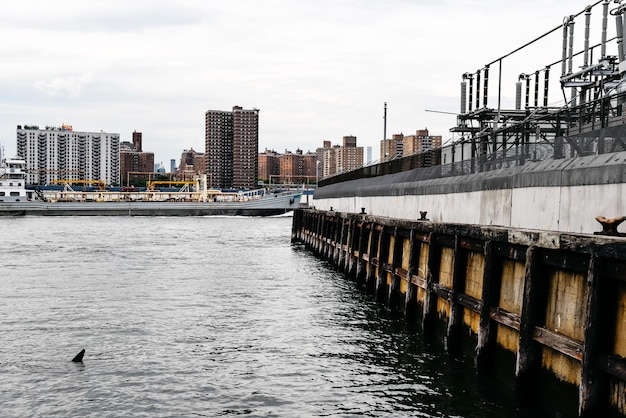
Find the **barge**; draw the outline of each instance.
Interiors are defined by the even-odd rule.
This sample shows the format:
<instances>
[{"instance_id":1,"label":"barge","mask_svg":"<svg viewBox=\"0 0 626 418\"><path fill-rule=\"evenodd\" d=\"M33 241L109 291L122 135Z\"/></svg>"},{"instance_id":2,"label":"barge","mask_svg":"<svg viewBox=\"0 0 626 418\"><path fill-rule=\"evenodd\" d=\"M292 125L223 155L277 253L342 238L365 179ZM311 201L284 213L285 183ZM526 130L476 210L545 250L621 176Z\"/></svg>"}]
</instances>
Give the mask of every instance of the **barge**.
<instances>
[{"instance_id":1,"label":"barge","mask_svg":"<svg viewBox=\"0 0 626 418\"><path fill-rule=\"evenodd\" d=\"M273 216L290 212L299 206L302 194L302 190L268 190L264 189L244 191L225 192L204 187L207 179L202 177L197 180L195 190L173 191L148 190L144 191L128 190L73 190L68 182L61 190L26 189L25 178L25 161L16 158L4 159L0 172L0 216L188 216Z\"/></svg>"}]
</instances>

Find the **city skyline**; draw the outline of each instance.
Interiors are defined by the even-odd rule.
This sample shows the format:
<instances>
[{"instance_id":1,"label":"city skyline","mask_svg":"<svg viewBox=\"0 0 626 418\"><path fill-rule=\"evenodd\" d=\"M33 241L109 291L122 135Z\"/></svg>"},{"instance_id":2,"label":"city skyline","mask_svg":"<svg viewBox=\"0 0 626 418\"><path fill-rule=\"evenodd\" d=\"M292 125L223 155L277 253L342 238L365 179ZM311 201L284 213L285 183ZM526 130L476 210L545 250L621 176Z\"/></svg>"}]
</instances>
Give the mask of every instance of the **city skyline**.
<instances>
[{"instance_id":1,"label":"city skyline","mask_svg":"<svg viewBox=\"0 0 626 418\"><path fill-rule=\"evenodd\" d=\"M378 151L378 143L383 137L383 102L388 102L387 132L409 132L419 125L447 140L453 135L448 131L455 123L454 115L430 112L426 109L455 113L459 107L459 83L464 72L473 71L561 23L564 13L577 13L587 5L580 0L566 6L555 0L532 0L521 6L492 0L433 2L397 0L385 3L341 1L305 1L294 4L280 0L270 4L243 0L234 4L181 1L155 4L147 1L92 3L65 0L55 3L31 0L7 4L0 19L0 35L11 40L0 47L6 65L0 80L2 91L0 119L0 142L10 155L15 153L14 126L29 123L59 125L66 122L83 131L121 132L125 141L127 133L138 130L151 140L156 162L166 163L186 148L202 149L204 137L201 119L206 109L238 106L263 109L263 120L259 127L259 148L289 149L295 141L304 150L314 150L322 140L334 140L348 134L358 136L362 145ZM545 60L539 53L527 70L560 58L559 41ZM511 82L505 80L504 100L512 101ZM464 44L466 33L472 31L472 45ZM495 80L490 95L497 90Z\"/></svg>"}]
</instances>

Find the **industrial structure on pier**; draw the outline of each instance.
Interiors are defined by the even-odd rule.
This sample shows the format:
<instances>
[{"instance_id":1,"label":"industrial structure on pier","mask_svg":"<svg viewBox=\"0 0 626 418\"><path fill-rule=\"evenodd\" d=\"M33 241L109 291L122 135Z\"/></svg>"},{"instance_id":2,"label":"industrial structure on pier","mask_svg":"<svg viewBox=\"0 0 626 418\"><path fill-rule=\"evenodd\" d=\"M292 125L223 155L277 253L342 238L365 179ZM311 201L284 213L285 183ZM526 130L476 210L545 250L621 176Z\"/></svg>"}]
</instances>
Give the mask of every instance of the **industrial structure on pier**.
<instances>
[{"instance_id":1,"label":"industrial structure on pier","mask_svg":"<svg viewBox=\"0 0 626 418\"><path fill-rule=\"evenodd\" d=\"M625 4L619 4L610 11L611 1L605 0L588 7L576 14L567 16L562 24L512 52L496 59L475 71L462 74L460 111L457 126L451 130L462 138L443 150L442 163L455 163L461 160L476 160L475 169L481 170L521 165L530 160L560 159L569 157L608 153L625 150L623 114L626 90L626 61L624 45L624 18ZM527 69L515 77L515 105L513 109L502 108L504 74L501 65L506 59L554 34L561 35L561 55L552 62L535 69ZM615 36L609 39L608 16L615 16ZM597 26L592 26L592 10L602 2L601 16L594 20ZM584 24L583 36L575 36L575 22ZM600 42L593 42L590 33L599 26ZM497 76L497 95L489 95L493 88L494 70ZM560 69L557 86L550 76Z\"/></svg>"}]
</instances>

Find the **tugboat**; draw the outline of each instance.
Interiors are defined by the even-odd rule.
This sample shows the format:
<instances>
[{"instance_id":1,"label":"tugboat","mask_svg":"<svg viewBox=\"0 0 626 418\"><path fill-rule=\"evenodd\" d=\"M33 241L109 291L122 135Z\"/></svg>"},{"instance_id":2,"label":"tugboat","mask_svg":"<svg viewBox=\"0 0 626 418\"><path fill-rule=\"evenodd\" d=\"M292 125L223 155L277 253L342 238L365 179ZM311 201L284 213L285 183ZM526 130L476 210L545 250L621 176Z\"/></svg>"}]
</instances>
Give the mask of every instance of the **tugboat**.
<instances>
[{"instance_id":1,"label":"tugboat","mask_svg":"<svg viewBox=\"0 0 626 418\"><path fill-rule=\"evenodd\" d=\"M0 202L24 202L31 201L34 197L34 191L26 189L26 170L25 172L26 164L24 160L17 158L11 158L9 159L3 158L0 167Z\"/></svg>"}]
</instances>

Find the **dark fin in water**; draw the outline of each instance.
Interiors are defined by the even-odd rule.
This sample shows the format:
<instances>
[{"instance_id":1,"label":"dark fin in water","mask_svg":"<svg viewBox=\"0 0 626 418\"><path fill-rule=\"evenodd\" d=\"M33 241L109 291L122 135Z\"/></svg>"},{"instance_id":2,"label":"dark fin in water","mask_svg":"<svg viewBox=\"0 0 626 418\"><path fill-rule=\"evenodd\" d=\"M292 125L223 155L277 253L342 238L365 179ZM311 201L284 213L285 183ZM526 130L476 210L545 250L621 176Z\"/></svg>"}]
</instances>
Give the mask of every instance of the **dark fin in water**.
<instances>
[{"instance_id":1,"label":"dark fin in water","mask_svg":"<svg viewBox=\"0 0 626 418\"><path fill-rule=\"evenodd\" d=\"M75 362L82 362L84 354L85 354L85 349L83 349L70 361Z\"/></svg>"}]
</instances>

